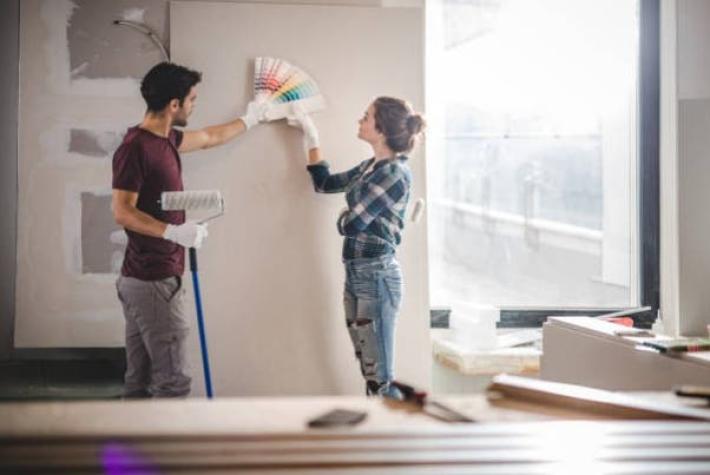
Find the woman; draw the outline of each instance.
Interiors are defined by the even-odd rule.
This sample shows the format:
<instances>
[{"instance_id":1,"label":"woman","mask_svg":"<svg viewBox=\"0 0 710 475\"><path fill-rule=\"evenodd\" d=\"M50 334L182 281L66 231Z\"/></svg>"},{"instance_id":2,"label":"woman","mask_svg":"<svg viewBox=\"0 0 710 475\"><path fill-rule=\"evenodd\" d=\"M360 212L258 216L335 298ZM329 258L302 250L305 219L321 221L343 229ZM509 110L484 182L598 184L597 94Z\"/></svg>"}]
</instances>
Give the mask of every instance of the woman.
<instances>
[{"instance_id":1,"label":"woman","mask_svg":"<svg viewBox=\"0 0 710 475\"><path fill-rule=\"evenodd\" d=\"M344 296L346 323L366 384L366 393L398 398L402 396L391 383L394 378L393 361L395 320L400 308L403 284L400 266L395 256L395 251L400 242L411 185L411 174L405 154L411 150L424 125L423 117L412 110L411 106L403 100L389 97L379 97L369 107L359 122L358 137L372 146L373 156L347 172L331 175L328 163L321 159L317 130L309 117L303 114L289 120L290 125L299 125L304 130L304 142L308 151L308 168L316 191L324 193L346 192L347 207L341 214L337 223L338 231L344 236L343 257L346 274Z\"/></svg>"}]
</instances>

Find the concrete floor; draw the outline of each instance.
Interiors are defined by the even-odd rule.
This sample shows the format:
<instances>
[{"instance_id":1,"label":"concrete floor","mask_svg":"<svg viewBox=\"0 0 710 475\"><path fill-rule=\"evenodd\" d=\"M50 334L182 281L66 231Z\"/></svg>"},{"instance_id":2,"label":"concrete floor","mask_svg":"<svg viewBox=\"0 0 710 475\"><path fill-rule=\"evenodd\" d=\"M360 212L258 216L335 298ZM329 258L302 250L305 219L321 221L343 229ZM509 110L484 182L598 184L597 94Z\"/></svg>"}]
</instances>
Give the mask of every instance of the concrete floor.
<instances>
[{"instance_id":1,"label":"concrete floor","mask_svg":"<svg viewBox=\"0 0 710 475\"><path fill-rule=\"evenodd\" d=\"M119 398L122 392L123 376L123 368L113 362L105 360L28 360L0 361L0 401L64 400L109 399Z\"/></svg>"},{"instance_id":2,"label":"concrete floor","mask_svg":"<svg viewBox=\"0 0 710 475\"><path fill-rule=\"evenodd\" d=\"M74 400L109 399L119 399L122 393L124 365L116 360L100 359L88 359L84 360L22 360L0 361L0 402L9 401ZM476 377L464 376L449 368L443 366L432 358L432 392L438 394L461 394L482 392L491 377Z\"/></svg>"}]
</instances>

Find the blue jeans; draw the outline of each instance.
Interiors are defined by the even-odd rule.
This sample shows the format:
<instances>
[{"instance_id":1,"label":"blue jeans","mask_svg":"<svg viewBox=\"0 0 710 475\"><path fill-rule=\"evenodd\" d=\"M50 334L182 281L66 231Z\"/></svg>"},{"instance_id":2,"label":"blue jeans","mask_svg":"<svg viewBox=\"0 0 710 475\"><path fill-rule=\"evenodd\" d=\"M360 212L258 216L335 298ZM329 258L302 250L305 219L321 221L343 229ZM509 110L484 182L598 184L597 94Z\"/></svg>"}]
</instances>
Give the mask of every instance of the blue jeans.
<instances>
[{"instance_id":1,"label":"blue jeans","mask_svg":"<svg viewBox=\"0 0 710 475\"><path fill-rule=\"evenodd\" d=\"M360 366L362 375L366 381L368 392L398 398L402 397L400 392L390 384L394 377L394 335L396 318L400 308L403 289L403 284L400 266L393 254L376 258L360 258L344 260L346 274L344 296L346 323Z\"/></svg>"}]
</instances>

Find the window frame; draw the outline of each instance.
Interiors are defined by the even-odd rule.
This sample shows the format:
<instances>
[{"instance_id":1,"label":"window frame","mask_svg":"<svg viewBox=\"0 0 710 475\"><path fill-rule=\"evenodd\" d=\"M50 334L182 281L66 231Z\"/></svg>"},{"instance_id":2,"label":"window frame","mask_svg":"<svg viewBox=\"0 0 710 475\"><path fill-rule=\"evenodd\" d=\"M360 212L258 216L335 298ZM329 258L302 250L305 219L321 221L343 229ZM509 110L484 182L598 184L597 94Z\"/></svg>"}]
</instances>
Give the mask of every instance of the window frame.
<instances>
[{"instance_id":1,"label":"window frame","mask_svg":"<svg viewBox=\"0 0 710 475\"><path fill-rule=\"evenodd\" d=\"M638 143L638 166L637 170L638 194L639 306L650 306L651 310L633 315L634 325L643 328L650 328L658 316L660 304L660 208L659 193L660 115L660 0L639 0L639 83L638 112L639 116ZM541 327L548 316L594 316L623 310L623 308L546 307L542 308L518 307L502 307L500 311L500 320L497 324L497 328Z\"/></svg>"}]
</instances>

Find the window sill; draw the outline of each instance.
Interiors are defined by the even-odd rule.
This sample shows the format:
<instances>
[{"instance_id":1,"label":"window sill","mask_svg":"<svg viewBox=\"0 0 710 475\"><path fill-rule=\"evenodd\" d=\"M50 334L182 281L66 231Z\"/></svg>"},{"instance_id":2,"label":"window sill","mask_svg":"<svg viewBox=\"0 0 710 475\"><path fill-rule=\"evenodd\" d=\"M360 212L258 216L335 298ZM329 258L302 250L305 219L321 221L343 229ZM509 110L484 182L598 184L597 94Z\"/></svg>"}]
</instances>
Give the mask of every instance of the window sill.
<instances>
[{"instance_id":1,"label":"window sill","mask_svg":"<svg viewBox=\"0 0 710 475\"><path fill-rule=\"evenodd\" d=\"M535 376L539 374L540 368L540 359L542 352L539 348L532 344L524 346L486 350L479 350L467 348L453 340L450 329L432 329L431 333L433 358L439 363L462 374L475 376L480 375L493 375L501 373ZM499 334L506 333L510 330L499 330Z\"/></svg>"}]
</instances>

